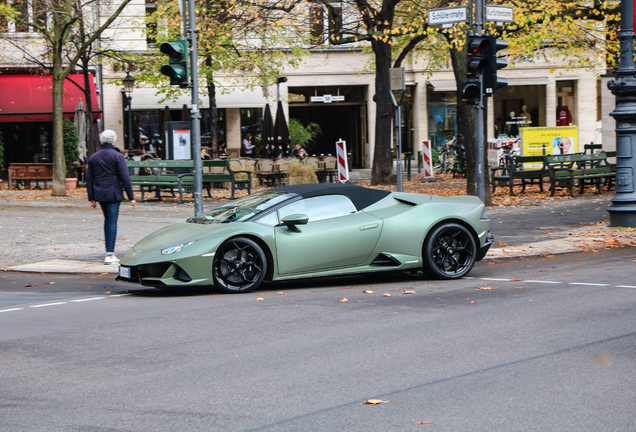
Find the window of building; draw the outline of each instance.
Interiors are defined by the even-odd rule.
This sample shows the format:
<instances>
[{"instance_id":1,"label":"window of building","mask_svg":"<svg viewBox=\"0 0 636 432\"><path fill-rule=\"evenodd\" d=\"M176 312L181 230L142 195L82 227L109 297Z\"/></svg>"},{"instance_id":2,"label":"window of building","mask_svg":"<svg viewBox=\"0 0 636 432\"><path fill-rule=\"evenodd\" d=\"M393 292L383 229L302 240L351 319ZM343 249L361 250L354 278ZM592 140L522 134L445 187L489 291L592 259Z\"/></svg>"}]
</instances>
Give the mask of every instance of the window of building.
<instances>
[{"instance_id":1,"label":"window of building","mask_svg":"<svg viewBox=\"0 0 636 432\"><path fill-rule=\"evenodd\" d=\"M242 136L249 132L255 138L262 130L262 116L263 118L262 108L240 108L241 128ZM252 142L254 143L254 139Z\"/></svg>"},{"instance_id":2,"label":"window of building","mask_svg":"<svg viewBox=\"0 0 636 432\"><path fill-rule=\"evenodd\" d=\"M154 1L146 0L146 37L148 49L152 49L156 48L156 39L155 37L157 29L157 25L155 21L151 19L151 15L155 13L157 9L157 5Z\"/></svg>"},{"instance_id":3,"label":"window of building","mask_svg":"<svg viewBox=\"0 0 636 432\"><path fill-rule=\"evenodd\" d=\"M309 7L309 25L310 39L313 44L321 44L337 40L342 37L343 18L342 11L342 3L339 1L332 1L330 2L312 2Z\"/></svg>"},{"instance_id":4,"label":"window of building","mask_svg":"<svg viewBox=\"0 0 636 432\"><path fill-rule=\"evenodd\" d=\"M44 27L47 23L47 14L46 5L42 2L38 0L6 0L1 3L9 3L14 9L18 11L18 19L8 21L6 18L0 18L0 32L15 33L22 33L33 32L36 30L26 23L35 23Z\"/></svg>"},{"instance_id":5,"label":"window of building","mask_svg":"<svg viewBox=\"0 0 636 432\"><path fill-rule=\"evenodd\" d=\"M576 102L576 86L577 82L573 80L556 81L557 93L556 92L557 101L557 112L556 114L557 126L562 126L577 125L577 120L576 115L577 111Z\"/></svg>"}]
</instances>

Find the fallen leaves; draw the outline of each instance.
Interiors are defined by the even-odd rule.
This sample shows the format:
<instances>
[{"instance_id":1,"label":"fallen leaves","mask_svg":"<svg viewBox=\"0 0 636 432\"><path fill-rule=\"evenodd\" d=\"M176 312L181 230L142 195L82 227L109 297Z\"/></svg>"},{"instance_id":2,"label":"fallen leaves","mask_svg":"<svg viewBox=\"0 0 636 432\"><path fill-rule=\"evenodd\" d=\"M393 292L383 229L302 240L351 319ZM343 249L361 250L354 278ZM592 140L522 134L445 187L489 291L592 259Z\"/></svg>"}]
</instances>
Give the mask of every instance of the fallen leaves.
<instances>
[{"instance_id":1,"label":"fallen leaves","mask_svg":"<svg viewBox=\"0 0 636 432\"><path fill-rule=\"evenodd\" d=\"M264 301L264 298L260 297L255 300L257 301Z\"/></svg>"},{"instance_id":2,"label":"fallen leaves","mask_svg":"<svg viewBox=\"0 0 636 432\"><path fill-rule=\"evenodd\" d=\"M418 425L429 424L437 424L436 422L430 421L418 421L417 423Z\"/></svg>"},{"instance_id":3,"label":"fallen leaves","mask_svg":"<svg viewBox=\"0 0 636 432\"><path fill-rule=\"evenodd\" d=\"M477 290L491 290L494 288L490 287L481 287L479 288L475 289Z\"/></svg>"},{"instance_id":4,"label":"fallen leaves","mask_svg":"<svg viewBox=\"0 0 636 432\"><path fill-rule=\"evenodd\" d=\"M50 285L55 284L55 282L45 282L45 284Z\"/></svg>"},{"instance_id":5,"label":"fallen leaves","mask_svg":"<svg viewBox=\"0 0 636 432\"><path fill-rule=\"evenodd\" d=\"M350 301L346 298L342 298L344 299L339 300L339 302L346 302Z\"/></svg>"},{"instance_id":6,"label":"fallen leaves","mask_svg":"<svg viewBox=\"0 0 636 432\"><path fill-rule=\"evenodd\" d=\"M364 294L370 294L375 292L376 291L369 290L365 290L361 292Z\"/></svg>"},{"instance_id":7,"label":"fallen leaves","mask_svg":"<svg viewBox=\"0 0 636 432\"><path fill-rule=\"evenodd\" d=\"M385 403L387 403L391 401L389 400L384 401L379 399L369 399L364 401L365 404L370 404L375 405Z\"/></svg>"}]
</instances>

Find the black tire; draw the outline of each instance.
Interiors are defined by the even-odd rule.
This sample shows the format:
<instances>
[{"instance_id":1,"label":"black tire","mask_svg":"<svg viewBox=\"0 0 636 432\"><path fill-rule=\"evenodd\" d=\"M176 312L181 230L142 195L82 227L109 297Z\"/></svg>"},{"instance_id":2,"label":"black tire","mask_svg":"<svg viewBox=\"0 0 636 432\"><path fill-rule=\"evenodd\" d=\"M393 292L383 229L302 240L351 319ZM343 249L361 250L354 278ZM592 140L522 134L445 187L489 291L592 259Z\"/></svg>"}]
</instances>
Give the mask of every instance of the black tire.
<instances>
[{"instance_id":1,"label":"black tire","mask_svg":"<svg viewBox=\"0 0 636 432\"><path fill-rule=\"evenodd\" d=\"M468 274L473 267L476 260L477 247L475 238L468 229L461 225L454 223L443 223L432 230L426 238L423 248L423 270L426 275L432 278L439 279L458 279Z\"/></svg>"},{"instance_id":2,"label":"black tire","mask_svg":"<svg viewBox=\"0 0 636 432\"><path fill-rule=\"evenodd\" d=\"M265 254L261 247L255 242L247 238L241 237L226 240L218 249L213 262L213 277L215 285L219 290L228 293L242 293L249 292L259 287L263 280L267 271L267 259Z\"/></svg>"}]
</instances>

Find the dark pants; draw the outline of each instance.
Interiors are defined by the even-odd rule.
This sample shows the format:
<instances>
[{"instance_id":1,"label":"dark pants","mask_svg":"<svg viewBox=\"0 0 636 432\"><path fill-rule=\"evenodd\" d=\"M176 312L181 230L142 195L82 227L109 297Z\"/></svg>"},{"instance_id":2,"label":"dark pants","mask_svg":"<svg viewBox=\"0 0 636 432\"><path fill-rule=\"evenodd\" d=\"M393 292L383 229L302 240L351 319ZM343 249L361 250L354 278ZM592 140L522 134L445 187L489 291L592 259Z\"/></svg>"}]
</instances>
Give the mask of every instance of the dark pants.
<instances>
[{"instance_id":1,"label":"dark pants","mask_svg":"<svg viewBox=\"0 0 636 432\"><path fill-rule=\"evenodd\" d=\"M120 205L120 201L113 201L109 202L99 202L105 218L104 225L104 229L106 248L106 253L114 253L117 231L117 224Z\"/></svg>"}]
</instances>

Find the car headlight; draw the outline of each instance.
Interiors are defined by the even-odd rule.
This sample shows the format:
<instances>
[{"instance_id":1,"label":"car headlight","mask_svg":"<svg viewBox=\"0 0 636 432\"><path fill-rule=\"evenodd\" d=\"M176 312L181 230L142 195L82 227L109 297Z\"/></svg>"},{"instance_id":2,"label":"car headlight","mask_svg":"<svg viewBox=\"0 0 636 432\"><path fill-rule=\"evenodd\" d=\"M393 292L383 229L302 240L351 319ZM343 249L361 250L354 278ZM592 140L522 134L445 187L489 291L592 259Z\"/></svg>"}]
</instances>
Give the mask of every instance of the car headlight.
<instances>
[{"instance_id":1,"label":"car headlight","mask_svg":"<svg viewBox=\"0 0 636 432\"><path fill-rule=\"evenodd\" d=\"M161 250L161 254L164 255L176 253L180 251L190 245L194 243L196 241L192 241L187 243L186 243L166 248Z\"/></svg>"}]
</instances>

